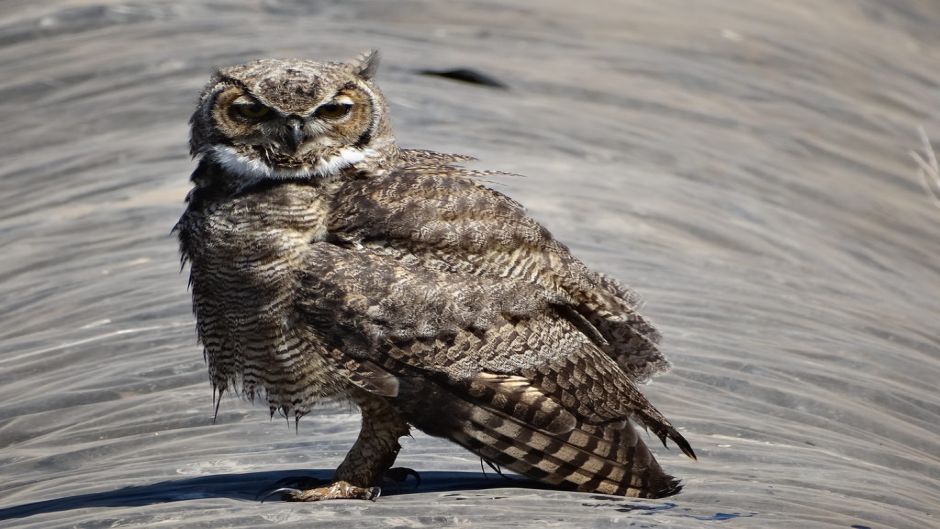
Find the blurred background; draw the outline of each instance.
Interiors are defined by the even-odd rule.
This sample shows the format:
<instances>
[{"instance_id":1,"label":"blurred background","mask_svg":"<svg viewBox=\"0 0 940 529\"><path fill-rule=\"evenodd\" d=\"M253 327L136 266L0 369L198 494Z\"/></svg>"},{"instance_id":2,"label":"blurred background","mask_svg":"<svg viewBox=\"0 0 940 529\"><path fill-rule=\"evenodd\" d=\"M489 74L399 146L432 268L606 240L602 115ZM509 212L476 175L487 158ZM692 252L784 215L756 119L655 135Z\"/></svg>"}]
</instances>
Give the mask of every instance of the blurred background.
<instances>
[{"instance_id":1,"label":"blurred background","mask_svg":"<svg viewBox=\"0 0 940 529\"><path fill-rule=\"evenodd\" d=\"M940 139L940 3L934 0L727 1L715 0L454 1L3 0L0 14L0 527L306 527L342 521L362 527L632 527L937 528L940 505L940 209L922 186L909 151L921 147L917 126ZM329 476L355 438L359 418L345 407L328 406L301 422L298 434L258 406L228 396L212 425L211 392L171 229L181 212L193 163L187 154L187 119L212 68L267 56L342 60L374 46L384 54L378 81L388 98L400 145L476 155L479 167L526 175L493 179L489 185L517 199L586 262L636 288L646 300L645 313L660 325L675 369L643 389L694 445L700 461L690 462L673 449L654 448L664 468L685 481L685 492L663 501L642 501L526 488L481 472L478 460L454 445L416 433L397 460L422 472L424 485L389 487L379 502L259 503L254 495L287 475ZM471 69L505 85L501 88L419 74L420 70Z\"/></svg>"}]
</instances>

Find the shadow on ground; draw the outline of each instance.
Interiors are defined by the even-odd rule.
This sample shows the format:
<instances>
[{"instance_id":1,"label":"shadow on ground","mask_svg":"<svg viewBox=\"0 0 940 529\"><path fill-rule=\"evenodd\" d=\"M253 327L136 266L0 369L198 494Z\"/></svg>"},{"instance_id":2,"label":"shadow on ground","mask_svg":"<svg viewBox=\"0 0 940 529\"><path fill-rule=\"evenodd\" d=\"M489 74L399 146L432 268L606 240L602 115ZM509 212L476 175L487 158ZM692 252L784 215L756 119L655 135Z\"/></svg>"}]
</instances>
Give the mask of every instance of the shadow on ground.
<instances>
[{"instance_id":1,"label":"shadow on ground","mask_svg":"<svg viewBox=\"0 0 940 529\"><path fill-rule=\"evenodd\" d=\"M328 480L334 471L323 469L276 471L217 475L166 481L145 485L126 487L110 491L78 495L36 502L0 509L0 520L20 518L46 513L96 507L129 507L210 498L227 498L253 502L260 501L265 494L293 479ZM429 471L420 473L421 481L417 487L412 479L403 483L388 482L382 485L382 496L392 496L406 494L517 487L543 488L540 484L526 480L478 472L460 472ZM266 501L278 501L275 496Z\"/></svg>"}]
</instances>

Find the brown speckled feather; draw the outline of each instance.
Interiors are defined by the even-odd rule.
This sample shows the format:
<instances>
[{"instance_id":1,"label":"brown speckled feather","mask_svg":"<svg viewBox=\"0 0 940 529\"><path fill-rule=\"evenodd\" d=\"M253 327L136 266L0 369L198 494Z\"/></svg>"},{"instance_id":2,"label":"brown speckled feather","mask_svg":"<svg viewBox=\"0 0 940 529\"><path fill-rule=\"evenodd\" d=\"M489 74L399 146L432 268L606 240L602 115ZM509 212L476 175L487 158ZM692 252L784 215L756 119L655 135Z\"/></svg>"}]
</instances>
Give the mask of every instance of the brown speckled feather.
<instances>
[{"instance_id":1,"label":"brown speckled feather","mask_svg":"<svg viewBox=\"0 0 940 529\"><path fill-rule=\"evenodd\" d=\"M300 60L263 60L218 71L204 91L192 120L191 149L200 159L187 209L177 226L183 260L190 262L194 312L214 388L267 399L270 409L298 419L324 398L348 399L358 405L363 415L363 429L329 487L291 492L290 499L375 498L374 488L401 449L397 440L413 427L454 441L486 459L558 488L654 498L678 492L678 482L662 471L633 425L635 421L694 457L690 445L638 390L636 384L670 367L656 345L660 335L637 311L637 296L616 281L588 269L516 202L481 184L479 178L501 174L459 167L472 157L398 148L392 135L385 102L373 80L377 55L371 52L350 63L318 63Z\"/></svg>"},{"instance_id":2,"label":"brown speckled feather","mask_svg":"<svg viewBox=\"0 0 940 529\"><path fill-rule=\"evenodd\" d=\"M659 332L636 311L637 295L614 280L589 270L546 230L526 214L518 203L474 180L475 172L447 164L437 165L407 165L380 177L349 182L340 192L330 219L330 232L381 248L400 259L421 261L424 266L459 273L520 280L540 286L571 305L598 330L605 340L597 344L617 361L633 379L642 382L671 366L658 349Z\"/></svg>"}]
</instances>

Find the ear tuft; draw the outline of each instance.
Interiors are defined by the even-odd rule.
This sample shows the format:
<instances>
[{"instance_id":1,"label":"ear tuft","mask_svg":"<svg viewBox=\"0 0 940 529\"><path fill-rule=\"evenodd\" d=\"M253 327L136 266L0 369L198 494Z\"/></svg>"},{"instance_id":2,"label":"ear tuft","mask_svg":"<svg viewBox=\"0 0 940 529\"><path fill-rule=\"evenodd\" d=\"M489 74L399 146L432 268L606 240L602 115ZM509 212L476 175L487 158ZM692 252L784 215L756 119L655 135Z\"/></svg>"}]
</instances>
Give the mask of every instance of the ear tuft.
<instances>
[{"instance_id":1,"label":"ear tuft","mask_svg":"<svg viewBox=\"0 0 940 529\"><path fill-rule=\"evenodd\" d=\"M367 80L372 79L376 74L379 64L379 52L375 49L371 49L359 55L357 58L350 62L350 66L355 74Z\"/></svg>"}]
</instances>

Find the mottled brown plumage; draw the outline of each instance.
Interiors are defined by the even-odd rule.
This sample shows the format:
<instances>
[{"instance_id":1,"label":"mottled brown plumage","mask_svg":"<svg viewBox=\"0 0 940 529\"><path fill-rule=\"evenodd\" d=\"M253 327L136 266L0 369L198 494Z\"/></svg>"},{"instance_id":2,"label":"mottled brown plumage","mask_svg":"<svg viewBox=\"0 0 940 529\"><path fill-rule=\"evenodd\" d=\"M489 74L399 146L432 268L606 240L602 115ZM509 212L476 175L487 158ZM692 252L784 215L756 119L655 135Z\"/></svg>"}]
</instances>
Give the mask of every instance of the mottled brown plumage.
<instances>
[{"instance_id":1,"label":"mottled brown plumage","mask_svg":"<svg viewBox=\"0 0 940 529\"><path fill-rule=\"evenodd\" d=\"M266 398L272 410L299 418L324 398L346 398L363 411L363 431L329 487L290 491L289 499L374 498L379 478L389 469L410 426L452 440L488 460L559 488L630 496L659 497L677 492L678 482L663 472L630 421L635 421L694 456L687 442L638 390L636 384L669 367L656 345L660 335L636 311L636 295L615 281L588 269L511 199L482 185L475 177L486 174L459 166L469 157L398 148L391 133L384 99L374 83L375 53L349 63L266 60L222 70L211 79L193 116L192 151L200 158L188 207L177 226L184 260L189 260L197 325L214 387Z\"/></svg>"}]
</instances>

